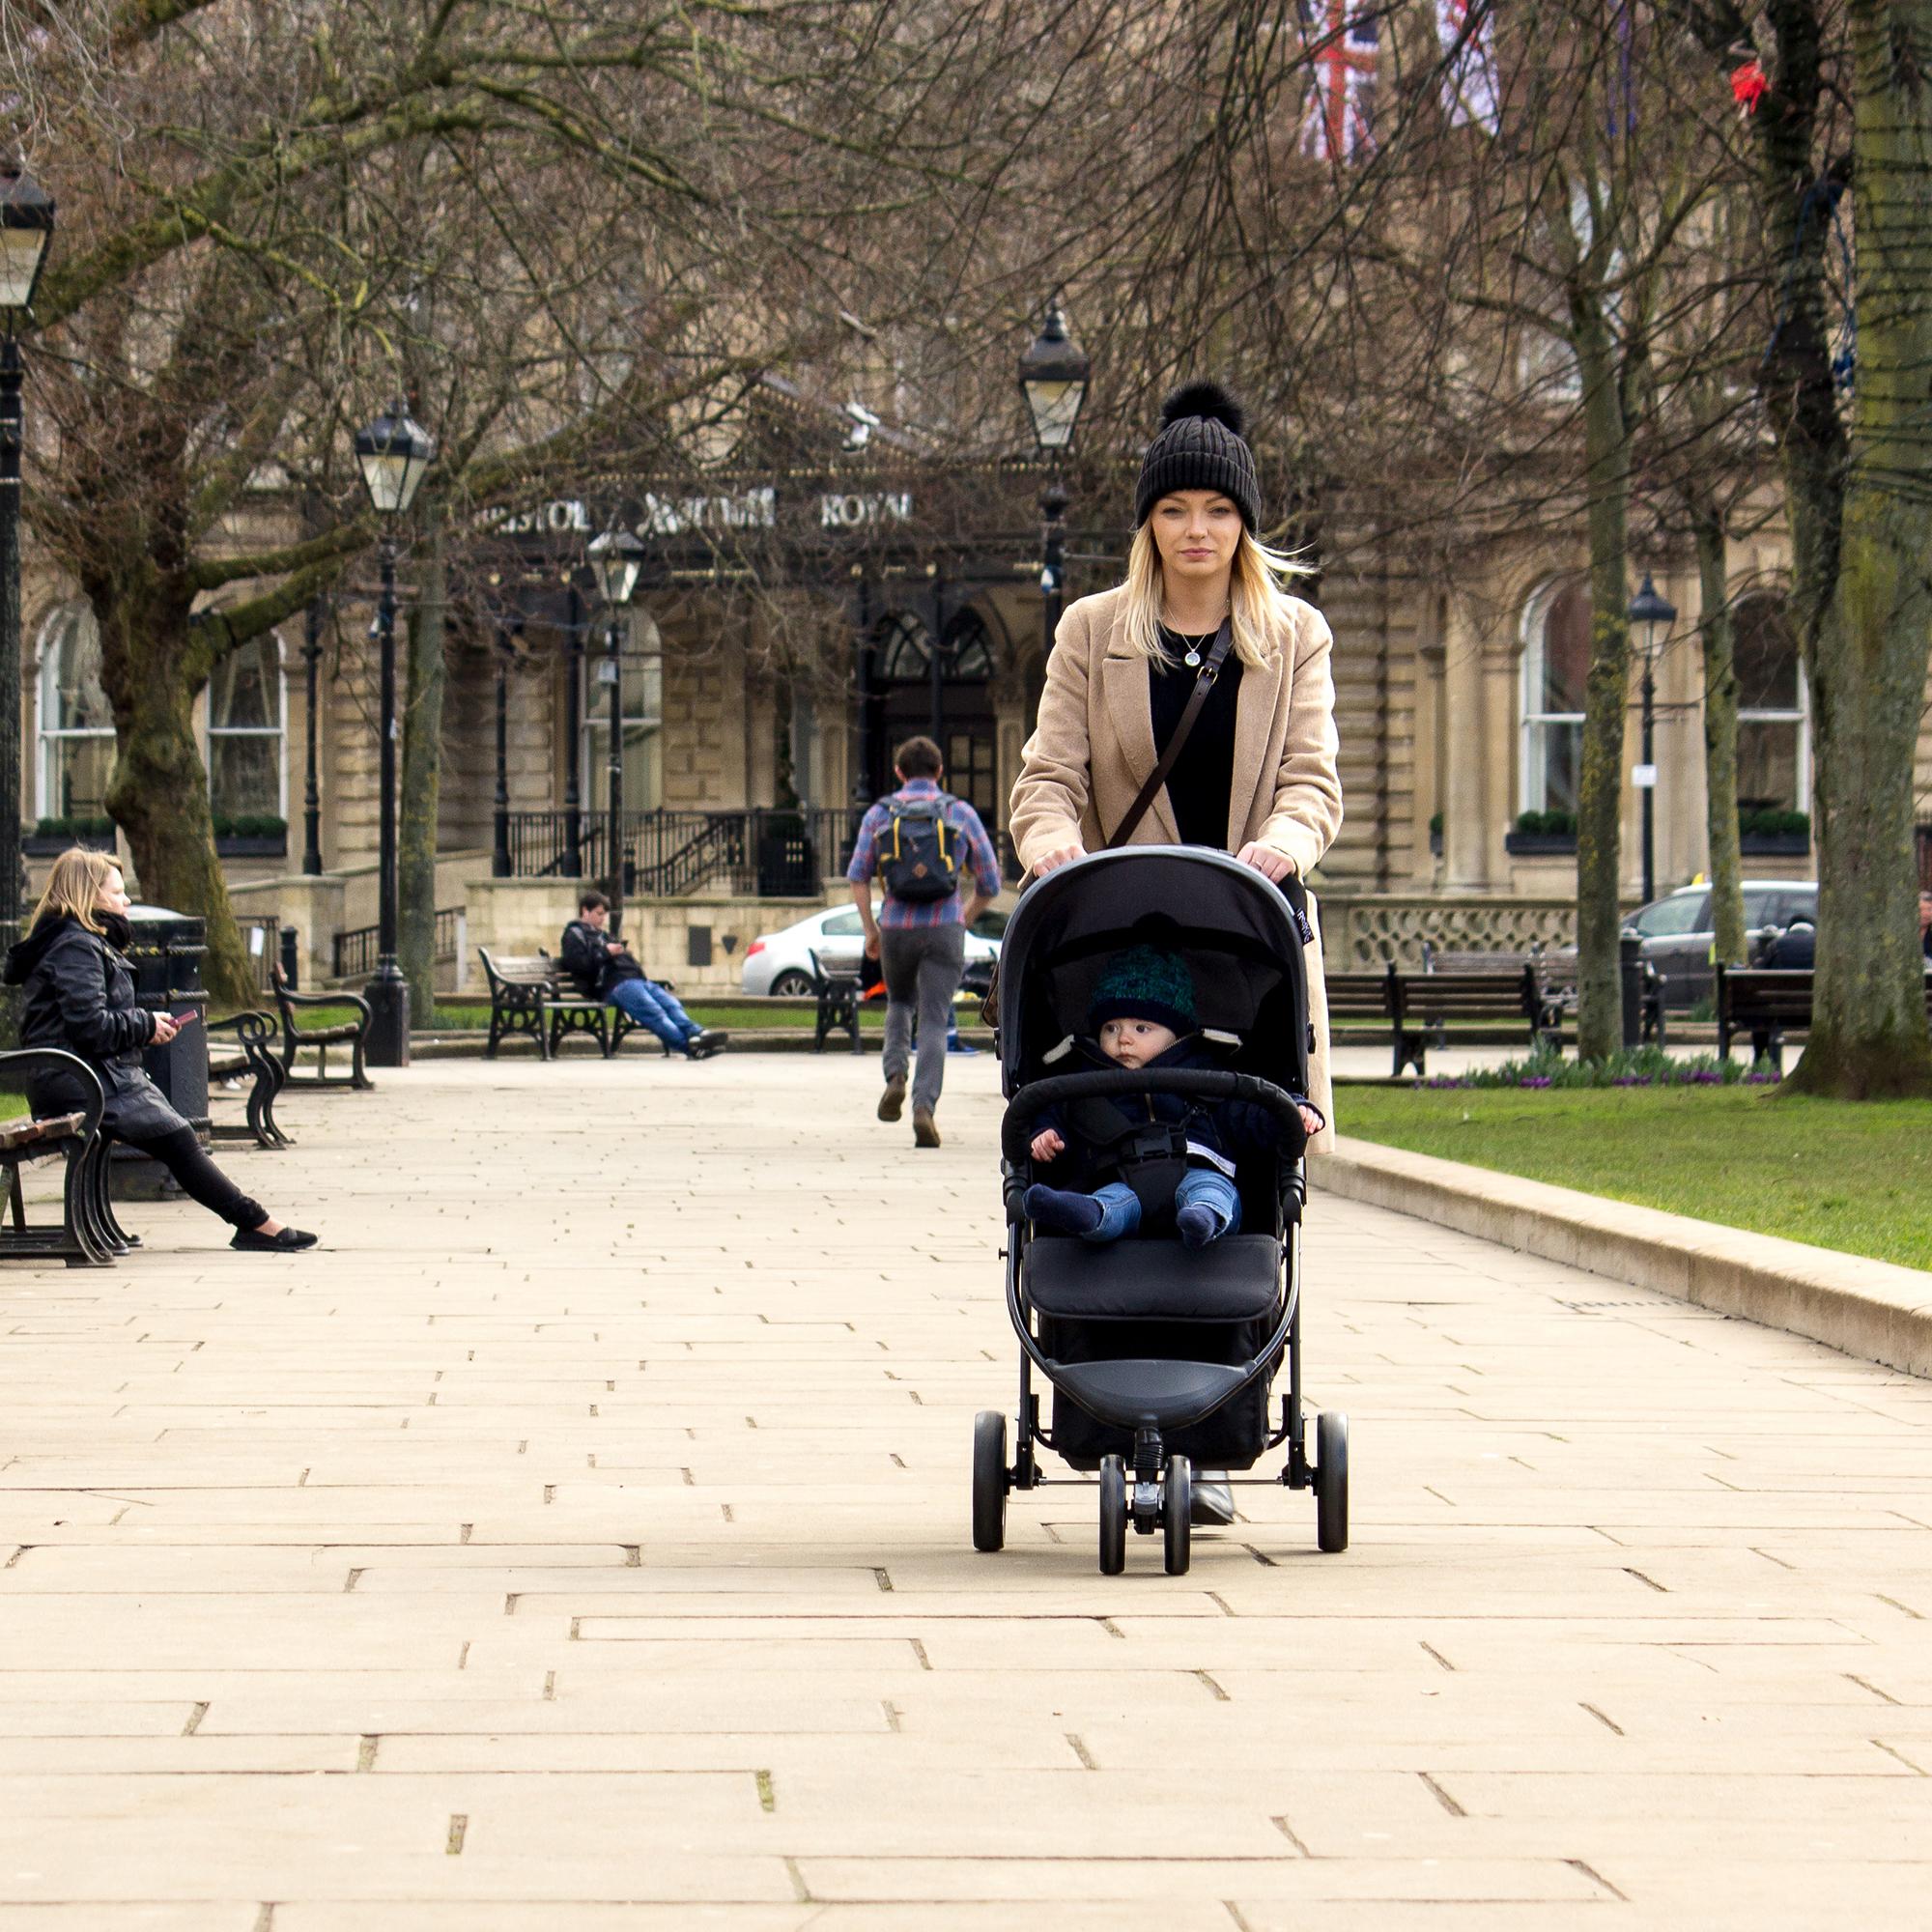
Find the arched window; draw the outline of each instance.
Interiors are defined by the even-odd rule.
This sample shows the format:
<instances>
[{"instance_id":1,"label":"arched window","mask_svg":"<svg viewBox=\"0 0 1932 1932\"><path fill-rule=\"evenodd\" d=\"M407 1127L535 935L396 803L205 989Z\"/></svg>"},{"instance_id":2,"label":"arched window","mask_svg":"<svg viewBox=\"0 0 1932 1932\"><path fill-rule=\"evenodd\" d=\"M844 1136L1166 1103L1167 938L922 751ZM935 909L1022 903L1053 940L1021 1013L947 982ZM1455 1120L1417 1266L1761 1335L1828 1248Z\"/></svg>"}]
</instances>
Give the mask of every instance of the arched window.
<instances>
[{"instance_id":1,"label":"arched window","mask_svg":"<svg viewBox=\"0 0 1932 1932\"><path fill-rule=\"evenodd\" d=\"M621 679L623 791L626 811L658 810L663 804L663 644L657 624L646 611L634 610L627 614L628 629L618 657ZM609 654L602 627L589 639L584 661L586 683L583 716L584 796L601 809L606 799L610 735Z\"/></svg>"},{"instance_id":2,"label":"arched window","mask_svg":"<svg viewBox=\"0 0 1932 1932\"><path fill-rule=\"evenodd\" d=\"M1738 685L1737 788L1740 813L1808 810L1808 706L1798 645L1778 596L1763 592L1741 599L1734 615L1734 663Z\"/></svg>"},{"instance_id":3,"label":"arched window","mask_svg":"<svg viewBox=\"0 0 1932 1932\"><path fill-rule=\"evenodd\" d=\"M1522 721L1521 810L1576 812L1577 805L1585 696L1591 645L1591 605L1587 581L1579 579L1549 585L1532 599L1525 611L1520 708Z\"/></svg>"},{"instance_id":4,"label":"arched window","mask_svg":"<svg viewBox=\"0 0 1932 1932\"><path fill-rule=\"evenodd\" d=\"M100 640L94 613L85 600L60 606L46 619L40 636L39 752L36 789L38 816L43 820L103 821L107 816L105 793L116 755L111 711L100 683Z\"/></svg>"},{"instance_id":5,"label":"arched window","mask_svg":"<svg viewBox=\"0 0 1932 1932\"><path fill-rule=\"evenodd\" d=\"M270 829L263 820L286 820L286 775L284 719L284 681L279 641L271 633L236 648L217 664L208 685L208 760L212 810L217 832L267 834Z\"/></svg>"}]
</instances>

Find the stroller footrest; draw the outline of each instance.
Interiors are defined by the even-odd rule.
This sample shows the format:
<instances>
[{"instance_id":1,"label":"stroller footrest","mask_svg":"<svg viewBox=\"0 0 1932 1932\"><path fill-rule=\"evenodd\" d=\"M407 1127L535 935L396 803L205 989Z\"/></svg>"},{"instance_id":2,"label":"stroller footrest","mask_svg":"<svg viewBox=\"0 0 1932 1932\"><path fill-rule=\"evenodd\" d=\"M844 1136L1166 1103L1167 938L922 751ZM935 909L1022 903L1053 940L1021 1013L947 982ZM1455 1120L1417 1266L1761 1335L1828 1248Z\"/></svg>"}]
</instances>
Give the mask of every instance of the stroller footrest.
<instances>
[{"instance_id":1,"label":"stroller footrest","mask_svg":"<svg viewBox=\"0 0 1932 1932\"><path fill-rule=\"evenodd\" d=\"M1228 1400L1244 1380L1241 1368L1183 1360L1118 1359L1080 1363L1053 1363L1050 1372L1054 1385L1099 1421L1122 1428L1151 1427L1164 1433L1195 1423Z\"/></svg>"}]
</instances>

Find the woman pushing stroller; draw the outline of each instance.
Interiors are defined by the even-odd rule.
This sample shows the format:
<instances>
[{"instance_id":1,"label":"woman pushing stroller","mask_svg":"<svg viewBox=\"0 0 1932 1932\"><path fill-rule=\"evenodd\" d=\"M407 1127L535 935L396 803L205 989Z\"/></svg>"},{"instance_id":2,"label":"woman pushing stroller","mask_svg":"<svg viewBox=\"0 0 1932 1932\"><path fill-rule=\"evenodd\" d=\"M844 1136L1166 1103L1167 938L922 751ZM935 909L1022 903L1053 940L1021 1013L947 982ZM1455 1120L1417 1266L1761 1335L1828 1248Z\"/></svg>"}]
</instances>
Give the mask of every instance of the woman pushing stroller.
<instances>
[{"instance_id":1,"label":"woman pushing stroller","mask_svg":"<svg viewBox=\"0 0 1932 1932\"><path fill-rule=\"evenodd\" d=\"M1035 1182L1022 1198L1026 1214L1042 1233L1072 1235L1100 1245L1134 1235L1143 1225L1172 1226L1185 1247L1197 1251L1240 1228L1240 1197L1235 1175L1240 1155L1277 1151L1296 1159L1302 1148L1287 1145L1290 1133L1268 1110L1239 1101L1189 1102L1173 1094L1151 1094L1048 1110L1031 1143L1031 1157L1039 1164L1066 1162L1080 1180L1105 1178L1093 1191ZM1122 952L1108 965L1097 983L1088 1013L1091 1037L1074 1045L1089 1065L1167 1070L1212 1069L1224 1063L1201 1032L1192 975L1179 954L1144 944ZM1321 1131L1324 1117L1296 1094L1303 1140Z\"/></svg>"},{"instance_id":2,"label":"woman pushing stroller","mask_svg":"<svg viewBox=\"0 0 1932 1932\"><path fill-rule=\"evenodd\" d=\"M1309 874L1342 824L1329 628L1318 611L1282 587L1306 568L1259 540L1263 499L1241 409L1219 384L1194 382L1170 394L1139 476L1125 582L1069 605L1056 634L1035 729L1010 799L1009 829L1022 866L1038 877L1102 846L1140 843L1195 845L1229 853L1275 883ZM1307 948L1309 1015L1315 1037L1308 1095L1324 1122L1331 1119L1326 1015L1319 939Z\"/></svg>"}]
</instances>

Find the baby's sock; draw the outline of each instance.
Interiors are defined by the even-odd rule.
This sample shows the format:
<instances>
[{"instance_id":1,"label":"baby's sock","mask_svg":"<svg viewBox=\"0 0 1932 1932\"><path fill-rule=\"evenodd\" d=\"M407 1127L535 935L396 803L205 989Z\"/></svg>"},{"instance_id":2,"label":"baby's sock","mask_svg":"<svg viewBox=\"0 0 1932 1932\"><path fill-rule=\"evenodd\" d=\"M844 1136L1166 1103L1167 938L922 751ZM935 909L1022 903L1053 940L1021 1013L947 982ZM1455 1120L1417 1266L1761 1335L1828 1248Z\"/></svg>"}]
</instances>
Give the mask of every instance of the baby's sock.
<instances>
[{"instance_id":1,"label":"baby's sock","mask_svg":"<svg viewBox=\"0 0 1932 1932\"><path fill-rule=\"evenodd\" d=\"M1176 1217L1177 1228L1183 1245L1190 1250L1198 1251L1219 1236L1228 1225L1216 1210L1205 1203L1197 1201L1179 1208Z\"/></svg>"},{"instance_id":2,"label":"baby's sock","mask_svg":"<svg viewBox=\"0 0 1932 1932\"><path fill-rule=\"evenodd\" d=\"M1028 1215L1037 1226L1048 1232L1078 1236L1090 1235L1100 1227L1103 1216L1102 1205L1093 1196L1065 1190L1058 1190L1037 1183L1028 1187L1022 1203Z\"/></svg>"}]
</instances>

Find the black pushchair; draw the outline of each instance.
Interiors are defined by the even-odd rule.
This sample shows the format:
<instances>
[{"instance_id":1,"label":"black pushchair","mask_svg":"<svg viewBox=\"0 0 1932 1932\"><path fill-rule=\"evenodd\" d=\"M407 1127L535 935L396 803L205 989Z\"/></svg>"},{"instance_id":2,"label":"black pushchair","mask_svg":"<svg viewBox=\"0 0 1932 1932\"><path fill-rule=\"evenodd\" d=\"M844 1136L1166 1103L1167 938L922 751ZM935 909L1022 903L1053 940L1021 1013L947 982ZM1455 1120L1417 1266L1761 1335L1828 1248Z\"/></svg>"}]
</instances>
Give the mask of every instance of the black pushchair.
<instances>
[{"instance_id":1,"label":"black pushchair","mask_svg":"<svg viewBox=\"0 0 1932 1932\"><path fill-rule=\"evenodd\" d=\"M1008 1493L1044 1485L1037 1444L1099 1479L1099 1568L1110 1575L1124 1569L1126 1525L1145 1535L1161 1527L1169 1575L1189 1568L1193 1469L1245 1471L1285 1441L1288 1462L1278 1478L1249 1478L1316 1492L1319 1548L1339 1552L1348 1542L1348 1418L1321 1413L1311 1463L1302 1416L1299 1338L1300 1225L1306 1191L1301 1122L1290 1093L1305 1093L1310 1040L1304 946L1309 931L1298 880L1280 888L1228 856L1199 848L1138 846L1094 854L1052 872L1026 891L1005 933L998 980L998 1037L1007 1108L1003 1128L1008 1307L1021 1345L1017 1455L1008 1463L1006 1415L989 1409L975 1420L972 1535L980 1551L1003 1548ZM1133 1236L1105 1246L1031 1232L1021 1201L1031 1175L1030 1142L1044 1109L1157 1092L1208 1102L1236 1100L1265 1109L1286 1130L1283 1150L1264 1158L1244 1155L1237 1168L1242 1229L1192 1253L1177 1237ZM1191 969L1206 1041L1224 1036L1225 1068L1065 1071L1096 980L1114 953L1146 942L1179 952ZM1270 1420L1270 1386L1285 1357L1289 1382L1278 1424ZM1036 1368L1054 1391L1050 1429L1041 1427Z\"/></svg>"}]
</instances>

